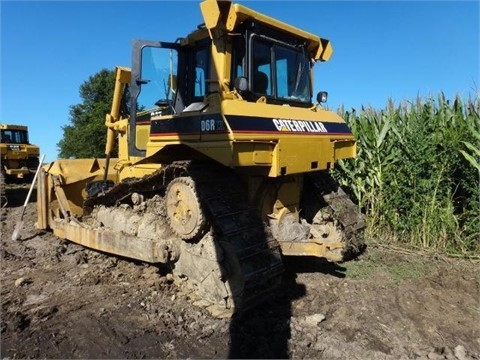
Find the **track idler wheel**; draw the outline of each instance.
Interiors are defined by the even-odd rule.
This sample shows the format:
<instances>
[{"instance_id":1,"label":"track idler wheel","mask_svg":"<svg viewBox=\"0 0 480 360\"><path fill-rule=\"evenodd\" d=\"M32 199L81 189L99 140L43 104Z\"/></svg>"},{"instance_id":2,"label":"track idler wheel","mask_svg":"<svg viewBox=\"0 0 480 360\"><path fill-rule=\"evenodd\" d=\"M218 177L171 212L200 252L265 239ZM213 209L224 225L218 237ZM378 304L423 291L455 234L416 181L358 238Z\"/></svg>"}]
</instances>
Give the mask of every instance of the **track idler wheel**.
<instances>
[{"instance_id":1,"label":"track idler wheel","mask_svg":"<svg viewBox=\"0 0 480 360\"><path fill-rule=\"evenodd\" d=\"M169 225L173 232L183 240L195 240L199 239L205 234L207 227L207 221L200 204L195 188L194 181L189 177L179 177L172 180L168 186L166 192L166 213Z\"/></svg>"}]
</instances>

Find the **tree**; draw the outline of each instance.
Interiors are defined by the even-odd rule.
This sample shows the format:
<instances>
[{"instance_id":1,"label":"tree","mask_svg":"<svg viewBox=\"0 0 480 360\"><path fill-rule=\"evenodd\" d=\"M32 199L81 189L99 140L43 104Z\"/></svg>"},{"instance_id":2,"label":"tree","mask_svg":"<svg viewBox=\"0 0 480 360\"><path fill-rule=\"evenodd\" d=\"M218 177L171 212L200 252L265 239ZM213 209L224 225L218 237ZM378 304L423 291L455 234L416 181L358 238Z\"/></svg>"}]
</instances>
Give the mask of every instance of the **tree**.
<instances>
[{"instance_id":1,"label":"tree","mask_svg":"<svg viewBox=\"0 0 480 360\"><path fill-rule=\"evenodd\" d=\"M84 102L70 107L70 116L69 120L71 124L62 127L63 133L63 138L56 144L59 151L59 157L64 158L71 158L69 157L82 158L105 157L106 134L105 119L105 115L110 112L115 82L115 78L114 71L103 69L91 77L80 86L80 96ZM116 150L113 151L112 157L116 156Z\"/></svg>"}]
</instances>

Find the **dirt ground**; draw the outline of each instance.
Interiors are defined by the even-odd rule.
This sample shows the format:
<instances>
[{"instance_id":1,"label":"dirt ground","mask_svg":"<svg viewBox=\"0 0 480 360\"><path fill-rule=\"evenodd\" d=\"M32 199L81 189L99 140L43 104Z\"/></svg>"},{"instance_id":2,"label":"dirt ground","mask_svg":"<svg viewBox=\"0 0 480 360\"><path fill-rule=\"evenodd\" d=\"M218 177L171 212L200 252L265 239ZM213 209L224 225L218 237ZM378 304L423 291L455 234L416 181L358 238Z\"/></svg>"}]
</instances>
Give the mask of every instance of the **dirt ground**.
<instances>
[{"instance_id":1,"label":"dirt ground","mask_svg":"<svg viewBox=\"0 0 480 360\"><path fill-rule=\"evenodd\" d=\"M89 250L36 229L35 195L27 206L19 241L11 240L15 224L19 222L28 187L14 186L6 189L9 203L1 212L1 355L3 359L32 358L87 358L91 359L140 358L263 358L348 359L480 359L480 279L479 264L474 262L411 254L370 244L367 250L358 260L340 264L325 263L316 259L286 259L286 271L283 285L275 297L240 317L229 319L215 319L202 309L192 305L182 286L158 267Z\"/></svg>"}]
</instances>

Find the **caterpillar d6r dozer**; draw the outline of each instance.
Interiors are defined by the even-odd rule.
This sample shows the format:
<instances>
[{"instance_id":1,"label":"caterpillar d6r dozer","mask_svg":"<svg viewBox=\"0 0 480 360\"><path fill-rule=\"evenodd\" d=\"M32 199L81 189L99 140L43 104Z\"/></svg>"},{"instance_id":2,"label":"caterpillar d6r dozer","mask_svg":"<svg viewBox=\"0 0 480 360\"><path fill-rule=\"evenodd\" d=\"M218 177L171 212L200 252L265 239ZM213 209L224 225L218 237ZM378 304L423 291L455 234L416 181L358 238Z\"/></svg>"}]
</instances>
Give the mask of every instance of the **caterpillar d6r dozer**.
<instances>
[{"instance_id":1,"label":"caterpillar d6r dozer","mask_svg":"<svg viewBox=\"0 0 480 360\"><path fill-rule=\"evenodd\" d=\"M230 1L205 0L199 5L205 22L185 37L173 42L133 41L132 68L117 67L115 89L111 112L106 117L107 139L106 157L102 159L57 160L43 168L38 185L38 228L52 230L58 236L94 249L152 263L168 264L175 276L182 277L194 289L199 301L210 309L221 308L230 313L249 308L271 296L281 281L284 256L313 256L335 261L343 261L356 256L363 248L364 220L354 204L328 174L336 160L356 156L356 141L342 118L320 106L327 93L320 92L313 103L313 64L328 60L333 50L329 41ZM116 140L119 158L109 158Z\"/></svg>"}]
</instances>

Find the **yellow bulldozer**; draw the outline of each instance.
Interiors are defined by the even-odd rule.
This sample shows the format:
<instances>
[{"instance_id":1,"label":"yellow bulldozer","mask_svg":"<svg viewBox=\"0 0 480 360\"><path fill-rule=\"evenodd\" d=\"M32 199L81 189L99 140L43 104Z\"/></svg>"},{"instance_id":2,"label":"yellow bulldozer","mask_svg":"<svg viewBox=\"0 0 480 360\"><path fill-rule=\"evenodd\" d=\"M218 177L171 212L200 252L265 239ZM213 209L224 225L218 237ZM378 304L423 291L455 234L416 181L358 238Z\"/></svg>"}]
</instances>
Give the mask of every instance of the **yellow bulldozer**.
<instances>
[{"instance_id":1,"label":"yellow bulldozer","mask_svg":"<svg viewBox=\"0 0 480 360\"><path fill-rule=\"evenodd\" d=\"M39 163L39 147L29 143L29 136L28 127L23 125L16 125L0 124L0 133L1 139L0 143L1 167L1 177L5 182L9 182L17 180L30 181L33 179L33 175L37 170Z\"/></svg>"},{"instance_id":2,"label":"yellow bulldozer","mask_svg":"<svg viewBox=\"0 0 480 360\"><path fill-rule=\"evenodd\" d=\"M232 313L247 309L272 296L279 286L284 268L284 256L312 256L334 261L345 261L358 255L364 248L363 234L365 223L356 206L328 173L337 160L356 157L356 140L340 115L322 108L328 93L321 92L313 96L313 65L330 59L332 48L330 41L230 1L206 0L199 4L204 22L188 35L173 42L135 40L131 68L118 67L111 111L106 117L107 138L106 155L103 159L58 160L42 168L37 184L38 228L52 230L57 236L101 251L147 262L167 264L175 276L182 278L194 289L197 299L211 309L220 309ZM109 157L114 147L118 145L118 158Z\"/></svg>"}]
</instances>

